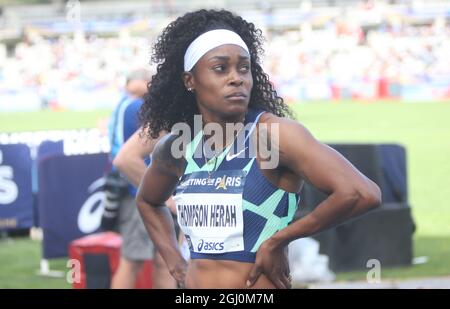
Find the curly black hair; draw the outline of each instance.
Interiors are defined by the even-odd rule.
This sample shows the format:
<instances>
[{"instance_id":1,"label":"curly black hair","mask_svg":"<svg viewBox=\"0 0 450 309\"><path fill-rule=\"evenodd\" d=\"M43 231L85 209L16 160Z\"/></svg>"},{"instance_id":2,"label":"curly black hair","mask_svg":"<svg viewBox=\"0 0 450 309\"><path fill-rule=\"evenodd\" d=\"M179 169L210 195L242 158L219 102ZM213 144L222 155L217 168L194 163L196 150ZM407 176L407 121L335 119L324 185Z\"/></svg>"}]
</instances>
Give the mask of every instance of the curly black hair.
<instances>
[{"instance_id":1,"label":"curly black hair","mask_svg":"<svg viewBox=\"0 0 450 309\"><path fill-rule=\"evenodd\" d=\"M153 48L152 61L157 64L157 73L153 76L144 99L144 103L141 108L139 117L144 130L150 138L156 138L162 130L170 131L174 123L185 122L192 128L194 115L199 113L194 94L187 91L181 77L184 70L184 55L187 48L192 41L206 31L221 28L232 30L240 36L249 48L251 61L251 71L253 78L253 86L250 99L249 106L267 111L281 117L292 117L292 112L279 96L269 81L269 77L263 70L260 64L260 56L264 51L262 47L263 39L261 30L256 28L254 24L250 23L226 10L207 10L204 9L188 13L169 24L158 38Z\"/></svg>"}]
</instances>

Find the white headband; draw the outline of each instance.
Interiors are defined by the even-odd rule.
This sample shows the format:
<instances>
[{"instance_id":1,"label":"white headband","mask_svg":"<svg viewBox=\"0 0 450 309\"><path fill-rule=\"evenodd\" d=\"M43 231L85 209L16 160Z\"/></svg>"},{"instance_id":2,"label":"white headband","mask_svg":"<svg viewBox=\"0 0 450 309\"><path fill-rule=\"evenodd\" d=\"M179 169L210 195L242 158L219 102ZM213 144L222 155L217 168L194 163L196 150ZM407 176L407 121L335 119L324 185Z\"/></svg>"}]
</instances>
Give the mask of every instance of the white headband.
<instances>
[{"instance_id":1,"label":"white headband","mask_svg":"<svg viewBox=\"0 0 450 309\"><path fill-rule=\"evenodd\" d=\"M206 32L197 37L188 47L185 53L184 58L184 71L190 71L202 56L212 49L219 46L227 44L232 44L240 46L250 54L248 48L246 44L238 34L232 31L224 29L218 29Z\"/></svg>"}]
</instances>

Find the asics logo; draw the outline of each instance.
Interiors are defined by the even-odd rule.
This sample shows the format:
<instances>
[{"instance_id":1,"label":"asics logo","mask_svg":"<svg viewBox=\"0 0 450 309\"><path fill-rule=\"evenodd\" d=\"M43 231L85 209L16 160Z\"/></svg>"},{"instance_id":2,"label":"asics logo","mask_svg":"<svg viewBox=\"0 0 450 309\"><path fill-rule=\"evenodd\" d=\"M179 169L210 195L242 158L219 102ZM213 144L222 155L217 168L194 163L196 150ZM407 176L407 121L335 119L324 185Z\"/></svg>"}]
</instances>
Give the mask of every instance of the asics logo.
<instances>
[{"instance_id":1,"label":"asics logo","mask_svg":"<svg viewBox=\"0 0 450 309\"><path fill-rule=\"evenodd\" d=\"M224 249L224 242L206 242L202 239L201 239L198 245L198 251L220 251Z\"/></svg>"}]
</instances>

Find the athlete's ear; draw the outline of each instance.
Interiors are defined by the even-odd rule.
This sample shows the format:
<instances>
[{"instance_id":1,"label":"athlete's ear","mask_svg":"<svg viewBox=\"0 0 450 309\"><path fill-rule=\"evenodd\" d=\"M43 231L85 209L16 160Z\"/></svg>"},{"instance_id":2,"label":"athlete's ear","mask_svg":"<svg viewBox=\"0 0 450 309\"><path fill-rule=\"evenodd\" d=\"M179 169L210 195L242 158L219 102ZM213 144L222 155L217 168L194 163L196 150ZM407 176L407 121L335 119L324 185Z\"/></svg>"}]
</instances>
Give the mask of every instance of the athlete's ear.
<instances>
[{"instance_id":1,"label":"athlete's ear","mask_svg":"<svg viewBox=\"0 0 450 309\"><path fill-rule=\"evenodd\" d=\"M195 89L194 84L195 84L193 78L193 74L190 72L186 72L186 71L182 73L182 76L183 82L185 86L188 91L192 91Z\"/></svg>"}]
</instances>

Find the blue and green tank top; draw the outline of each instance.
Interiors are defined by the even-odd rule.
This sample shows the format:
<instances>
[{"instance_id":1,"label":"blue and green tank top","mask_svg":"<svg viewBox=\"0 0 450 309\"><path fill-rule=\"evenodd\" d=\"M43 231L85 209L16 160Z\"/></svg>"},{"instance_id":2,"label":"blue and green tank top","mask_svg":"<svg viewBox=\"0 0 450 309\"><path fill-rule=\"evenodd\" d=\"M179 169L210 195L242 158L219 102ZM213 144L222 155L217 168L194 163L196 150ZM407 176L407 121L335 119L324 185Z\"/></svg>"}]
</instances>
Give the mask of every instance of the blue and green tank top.
<instances>
[{"instance_id":1,"label":"blue and green tank top","mask_svg":"<svg viewBox=\"0 0 450 309\"><path fill-rule=\"evenodd\" d=\"M191 259L207 259L230 260L245 262L254 262L257 250L264 241L280 230L286 227L292 220L299 202L299 194L287 192L274 186L262 173L256 158L256 152L252 148L250 135L254 130L263 111L249 109L244 124L250 130L242 130L243 136L237 136L232 144L225 148L222 153L206 162L203 146L203 131L199 132L187 146L186 155L187 165L174 194L174 199L177 206L177 217L178 223L186 237L190 251Z\"/></svg>"}]
</instances>

